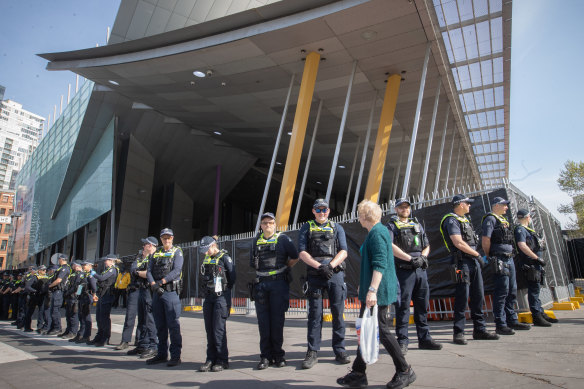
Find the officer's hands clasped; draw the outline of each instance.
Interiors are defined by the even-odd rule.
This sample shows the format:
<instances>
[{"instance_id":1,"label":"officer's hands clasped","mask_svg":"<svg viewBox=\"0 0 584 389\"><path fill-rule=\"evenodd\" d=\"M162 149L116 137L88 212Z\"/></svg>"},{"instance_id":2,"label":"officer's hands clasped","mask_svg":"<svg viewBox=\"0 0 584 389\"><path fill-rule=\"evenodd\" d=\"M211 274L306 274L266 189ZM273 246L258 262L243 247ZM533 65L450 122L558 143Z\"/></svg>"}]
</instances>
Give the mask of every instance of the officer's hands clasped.
<instances>
[{"instance_id":1,"label":"officer's hands clasped","mask_svg":"<svg viewBox=\"0 0 584 389\"><path fill-rule=\"evenodd\" d=\"M332 267L329 262L329 264L323 264L318 267L318 270L320 275L328 280L330 280L333 276L334 272Z\"/></svg>"}]
</instances>

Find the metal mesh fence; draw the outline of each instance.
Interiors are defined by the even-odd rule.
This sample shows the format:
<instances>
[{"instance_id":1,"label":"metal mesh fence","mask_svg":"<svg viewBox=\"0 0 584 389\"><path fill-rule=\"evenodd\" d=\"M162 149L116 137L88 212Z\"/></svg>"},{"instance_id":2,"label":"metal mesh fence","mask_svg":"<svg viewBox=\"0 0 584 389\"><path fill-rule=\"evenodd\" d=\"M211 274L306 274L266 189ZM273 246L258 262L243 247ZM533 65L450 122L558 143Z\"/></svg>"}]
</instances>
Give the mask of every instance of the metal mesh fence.
<instances>
[{"instance_id":1,"label":"metal mesh fence","mask_svg":"<svg viewBox=\"0 0 584 389\"><path fill-rule=\"evenodd\" d=\"M508 218L517 224L516 214L517 210L523 208L530 210L535 230L543 234L548 249L544 252L544 258L549 264L546 268L545 285L542 289L540 296L543 305L568 299L574 292L567 264L568 257L567 246L561 235L560 224L541 203L532 197L526 195L510 183L505 183L504 187L494 190L485 190L474 188L462 188L433 195L421 200L412 197L412 207L418 215L423 216L426 209L442 204L449 204L453 195L457 193L463 193L476 199L474 209L479 214L490 212L492 197L506 195L510 202ZM237 279L233 292L233 308L235 312L248 314L254 311L254 303L247 298L247 283L252 281L255 276L254 271L248 264L254 233L248 232L219 239L220 248L226 249L236 263ZM204 256L198 252L198 242L181 244L185 259L183 270L184 287L182 296L184 305L200 305L204 296L199 284L199 268ZM300 288L305 279L303 266L297 266L293 269L294 279L291 289L289 315L305 315L307 311L307 302L301 294L291 292ZM435 320L452 319L453 303L452 297L432 296L429 309L429 318ZM350 297L346 300L345 311L346 316L357 316L361 304L355 297ZM349 224L356 222L357 216L354 212L334 217L334 222ZM486 281L485 286L486 296L484 309L486 313L492 313L492 301L488 293ZM385 217L394 212L394 201L381 205ZM295 241L300 224L289 227L286 233ZM520 309L527 309L526 299L519 298ZM328 308L328 300L324 300L325 313L331 312ZM355 289L354 285L348 286L349 290ZM432 220L425 223L436 224ZM434 252L437 245L432 245Z\"/></svg>"}]
</instances>

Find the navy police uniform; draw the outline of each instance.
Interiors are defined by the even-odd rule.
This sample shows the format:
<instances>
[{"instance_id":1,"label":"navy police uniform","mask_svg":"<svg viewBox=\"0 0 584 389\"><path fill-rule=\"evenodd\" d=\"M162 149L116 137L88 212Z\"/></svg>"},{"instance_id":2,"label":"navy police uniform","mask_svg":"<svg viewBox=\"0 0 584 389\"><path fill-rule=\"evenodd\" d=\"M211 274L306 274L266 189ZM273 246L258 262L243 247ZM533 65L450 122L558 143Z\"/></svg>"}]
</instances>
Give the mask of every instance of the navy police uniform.
<instances>
[{"instance_id":1,"label":"navy police uniform","mask_svg":"<svg viewBox=\"0 0 584 389\"><path fill-rule=\"evenodd\" d=\"M157 333L152 308L152 294L147 279L138 276L137 272L147 270L150 258L150 256L145 258L139 257L133 262L130 270L131 278L129 289L135 287L137 295L136 307L137 311L138 322L136 334L136 343L139 351L143 350L145 351L156 352L157 346ZM128 296L128 310L130 310L130 296ZM134 304L132 300L132 306Z\"/></svg>"},{"instance_id":2,"label":"navy police uniform","mask_svg":"<svg viewBox=\"0 0 584 389\"><path fill-rule=\"evenodd\" d=\"M68 280L71 270L69 264L63 264L57 269L51 282L57 279L61 279L61 282L49 290L50 301L49 308L51 319L50 327L48 328L49 334L54 333L61 333L62 329L61 324L61 316L60 309L63 304L64 292L67 286Z\"/></svg>"},{"instance_id":3,"label":"navy police uniform","mask_svg":"<svg viewBox=\"0 0 584 389\"><path fill-rule=\"evenodd\" d=\"M66 317L67 327L62 335L62 336L70 338L75 337L78 331L79 323L78 309L79 307L80 286L85 277L85 273L82 271L75 271L70 274L67 287L64 293L66 305Z\"/></svg>"},{"instance_id":4,"label":"navy police uniform","mask_svg":"<svg viewBox=\"0 0 584 389\"><path fill-rule=\"evenodd\" d=\"M91 277L97 281L97 294L98 300L96 306L96 319L98 330L96 335L92 342L98 346L102 346L108 342L111 335L111 320L110 315L114 298L114 286L118 273L118 268L113 264L102 271L101 274L95 274Z\"/></svg>"},{"instance_id":5,"label":"navy police uniform","mask_svg":"<svg viewBox=\"0 0 584 389\"><path fill-rule=\"evenodd\" d=\"M544 271L542 265L543 261L530 258L518 247L518 254L516 258L518 267L522 272L527 285L528 304L533 317L534 321L545 314L539 297L540 291L540 285L544 284ZM521 225L517 225L514 230L514 237L516 243L522 242L526 243L527 247L541 259L543 249L545 251L545 244L542 238L532 229L526 226Z\"/></svg>"},{"instance_id":6,"label":"navy police uniform","mask_svg":"<svg viewBox=\"0 0 584 389\"><path fill-rule=\"evenodd\" d=\"M420 344L428 344L432 343L427 320L427 310L430 292L426 268L428 264L426 259L421 266L416 266L417 262L405 261L395 257L396 274L399 282L401 296L396 308L396 329L397 339L400 345L409 345L408 328L410 313L410 300L414 305L414 321L416 325L418 340ZM424 249L429 246L429 241L423 227L415 219L409 219L404 222L394 215L387 224L393 243L406 253L414 258L421 256Z\"/></svg>"},{"instance_id":7,"label":"navy police uniform","mask_svg":"<svg viewBox=\"0 0 584 389\"><path fill-rule=\"evenodd\" d=\"M478 245L478 238L474 231L471 222L464 216L459 216L454 213L449 213L442 218L440 225L440 231L444 240L446 247L453 255L453 260L457 276L454 309L454 317L453 330L455 335L464 333L465 323L466 323L465 312L468 300L470 294L470 302L469 306L473 323L475 333L482 333L486 332L486 324L483 313L484 291L483 281L480 262L478 258L473 257L455 247L449 235L460 235L465 242L473 249L476 250Z\"/></svg>"},{"instance_id":8,"label":"navy police uniform","mask_svg":"<svg viewBox=\"0 0 584 389\"><path fill-rule=\"evenodd\" d=\"M206 364L210 363L214 366L228 367L228 351L226 329L226 321L230 314L231 304L231 292L236 280L235 266L232 259L225 250L221 250L213 256L206 255L201 266L200 272L202 276L205 298L203 305L204 320L207 339Z\"/></svg>"},{"instance_id":9,"label":"navy police uniform","mask_svg":"<svg viewBox=\"0 0 584 389\"><path fill-rule=\"evenodd\" d=\"M515 271L515 267L513 259L514 255L514 241L513 232L506 218L491 212L484 216L482 220L482 232L483 236L490 238L491 242L488 261L494 269L495 277L494 282L493 305L493 311L497 328L509 327L514 325L518 322L518 318L514 308L516 302L517 288Z\"/></svg>"},{"instance_id":10,"label":"navy police uniform","mask_svg":"<svg viewBox=\"0 0 584 389\"><path fill-rule=\"evenodd\" d=\"M32 332L31 323L32 325L32 317L37 306L36 299L37 290L34 288L38 281L38 277L36 273L31 273L26 279L24 284L25 302L25 315L23 321L24 332Z\"/></svg>"},{"instance_id":11,"label":"navy police uniform","mask_svg":"<svg viewBox=\"0 0 584 389\"><path fill-rule=\"evenodd\" d=\"M287 265L288 259L298 259L298 253L291 239L283 233L278 232L266 239L262 233L255 239L249 265L256 271L256 282L253 289L253 293L258 321L260 340L260 358L279 365L283 363L285 352L282 348L283 342L283 334L285 319L285 314L289 306L289 284L290 278L289 269Z\"/></svg>"},{"instance_id":12,"label":"navy police uniform","mask_svg":"<svg viewBox=\"0 0 584 389\"><path fill-rule=\"evenodd\" d=\"M92 269L91 272L85 272L81 282L81 292L78 303L78 312L79 328L75 342L80 343L90 341L92 327L91 306L93 302L93 295L97 293L97 280L91 275Z\"/></svg>"},{"instance_id":13,"label":"navy police uniform","mask_svg":"<svg viewBox=\"0 0 584 389\"><path fill-rule=\"evenodd\" d=\"M307 294L309 305L307 342L308 340L308 353L319 351L321 345L323 306L323 293L326 289L328 294L332 316L332 325L333 329L332 340L332 345L335 355L340 358L346 355L345 346L345 324L343 316L347 292L344 280L344 262L333 270L332 278L328 279L312 267L307 266ZM329 221L323 224L318 224L314 219L303 225L299 231L298 244L298 252L306 251L319 263L326 265L342 250L348 251L344 229L339 224Z\"/></svg>"},{"instance_id":14,"label":"navy police uniform","mask_svg":"<svg viewBox=\"0 0 584 389\"><path fill-rule=\"evenodd\" d=\"M158 338L158 349L157 354L154 358L158 361L167 360L169 351L172 360L179 360L182 348L182 338L180 330L180 323L181 305L179 297L182 268L184 260L182 250L176 246L172 246L167 252L162 246L151 256L148 264L147 279L149 284L155 283L153 287L152 302L152 310ZM163 278L166 282L164 285L160 282ZM170 335L170 347L167 341Z\"/></svg>"}]
</instances>

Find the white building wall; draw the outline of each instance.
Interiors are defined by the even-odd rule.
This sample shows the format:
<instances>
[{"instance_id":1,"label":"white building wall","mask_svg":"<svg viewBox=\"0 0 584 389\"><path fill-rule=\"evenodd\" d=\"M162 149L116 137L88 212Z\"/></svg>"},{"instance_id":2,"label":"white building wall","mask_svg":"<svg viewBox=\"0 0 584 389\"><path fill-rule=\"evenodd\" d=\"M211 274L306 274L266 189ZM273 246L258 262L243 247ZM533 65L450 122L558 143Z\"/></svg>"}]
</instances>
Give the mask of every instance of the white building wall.
<instances>
[{"instance_id":1,"label":"white building wall","mask_svg":"<svg viewBox=\"0 0 584 389\"><path fill-rule=\"evenodd\" d=\"M10 100L0 101L0 190L15 190L14 186L16 175L38 145L41 139L43 131L43 127L45 119L40 116L23 109L21 104Z\"/></svg>"}]
</instances>

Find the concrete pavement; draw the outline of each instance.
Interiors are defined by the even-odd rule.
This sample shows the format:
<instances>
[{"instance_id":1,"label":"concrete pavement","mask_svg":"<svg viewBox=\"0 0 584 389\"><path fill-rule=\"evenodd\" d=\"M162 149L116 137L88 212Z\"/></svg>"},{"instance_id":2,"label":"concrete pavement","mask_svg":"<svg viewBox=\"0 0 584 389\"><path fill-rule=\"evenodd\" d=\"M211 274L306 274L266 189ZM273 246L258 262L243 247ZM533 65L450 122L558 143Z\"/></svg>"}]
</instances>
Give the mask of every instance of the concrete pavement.
<instances>
[{"instance_id":1,"label":"concrete pavement","mask_svg":"<svg viewBox=\"0 0 584 389\"><path fill-rule=\"evenodd\" d=\"M202 312L184 312L181 321L183 340L182 365L171 369L163 365L147 366L144 361L125 355L125 351L115 351L112 346L100 347L78 346L53 336L49 337L20 331L6 322L0 323L0 388L50 388L61 386L68 389L114 387L152 388L161 386L211 388L314 388L337 387L336 378L346 374L350 365L337 365L330 344L331 331L330 323L325 323L323 348L319 353L319 363L312 369L302 370L300 366L306 351L306 318L287 318L285 333L285 349L289 366L258 371L254 369L259 360L258 331L256 317L234 314L228 320L228 343L230 354L230 369L219 373L199 373L197 368L205 359L206 340ZM417 381L409 387L430 388L584 388L584 309L573 311L555 311L561 322L549 328L534 327L529 331L518 331L516 335L503 337L497 341L473 341L470 335L467 347L452 344L452 322L431 322L432 334L436 340L445 343L442 351L417 350L417 342L412 342L406 358L417 374ZM369 386L381 388L392 378L394 371L392 362L385 350L381 350L379 361L367 369ZM113 311L113 344L119 343L124 316L122 308ZM353 320L347 320L347 352L354 359L356 347L356 336ZM415 339L415 327L411 325L410 339Z\"/></svg>"}]
</instances>

